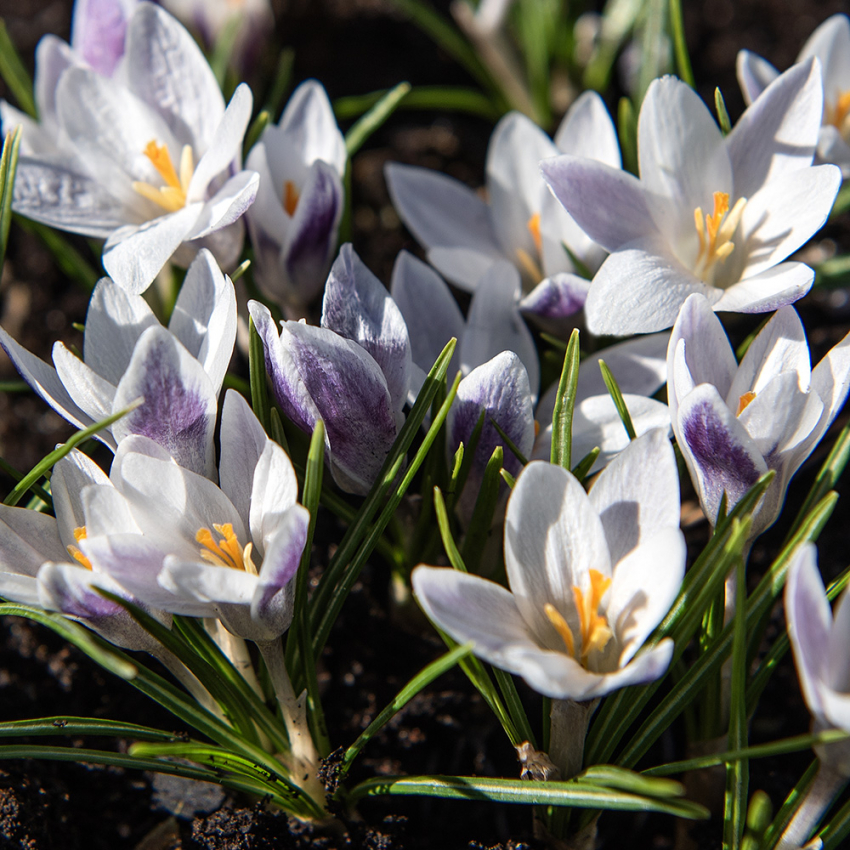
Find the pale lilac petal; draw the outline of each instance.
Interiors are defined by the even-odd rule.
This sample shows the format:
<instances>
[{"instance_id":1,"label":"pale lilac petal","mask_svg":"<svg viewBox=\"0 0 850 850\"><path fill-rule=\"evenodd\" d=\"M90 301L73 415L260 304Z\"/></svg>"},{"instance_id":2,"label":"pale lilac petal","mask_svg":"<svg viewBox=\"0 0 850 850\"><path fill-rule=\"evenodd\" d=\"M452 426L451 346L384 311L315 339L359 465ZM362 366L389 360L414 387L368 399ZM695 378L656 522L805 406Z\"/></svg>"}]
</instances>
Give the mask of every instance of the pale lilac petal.
<instances>
[{"instance_id":1,"label":"pale lilac petal","mask_svg":"<svg viewBox=\"0 0 850 850\"><path fill-rule=\"evenodd\" d=\"M321 160L333 166L339 175L345 171L347 156L344 139L337 125L333 110L324 87L317 80L308 80L297 87L289 99L277 128L271 127L265 131L269 145L274 146L274 130L285 136L287 144L300 151L305 162L309 164L316 160Z\"/></svg>"},{"instance_id":2,"label":"pale lilac petal","mask_svg":"<svg viewBox=\"0 0 850 850\"><path fill-rule=\"evenodd\" d=\"M537 316L548 319L561 319L570 317L583 308L591 282L572 273L562 272L545 279L520 301L519 308L524 314Z\"/></svg>"},{"instance_id":3,"label":"pale lilac petal","mask_svg":"<svg viewBox=\"0 0 850 850\"><path fill-rule=\"evenodd\" d=\"M222 566L212 566L200 561L182 561L170 555L165 561L157 579L164 592L170 595L169 605L172 612L187 614L191 611L202 611L201 616L221 616L225 607L240 609L248 605L256 585L256 578L246 572Z\"/></svg>"},{"instance_id":4,"label":"pale lilac petal","mask_svg":"<svg viewBox=\"0 0 850 850\"><path fill-rule=\"evenodd\" d=\"M451 338L462 339L465 327L465 321L462 313L448 286L432 268L406 251L401 251L394 264L391 288L391 295L401 312L408 329L413 362L423 370L429 371ZM455 352L449 367L448 374L450 380L459 368L458 356Z\"/></svg>"},{"instance_id":5,"label":"pale lilac petal","mask_svg":"<svg viewBox=\"0 0 850 850\"><path fill-rule=\"evenodd\" d=\"M738 80L745 102L748 106L759 97L769 84L779 76L777 69L765 59L747 50L740 50L736 59L736 71Z\"/></svg>"},{"instance_id":6,"label":"pale lilac petal","mask_svg":"<svg viewBox=\"0 0 850 850\"><path fill-rule=\"evenodd\" d=\"M125 497L110 483L102 485L89 485L80 493L84 518L76 524L76 528L84 524L88 536L95 537L105 535L129 533L140 533L141 530L133 517L130 506Z\"/></svg>"},{"instance_id":7,"label":"pale lilac petal","mask_svg":"<svg viewBox=\"0 0 850 850\"><path fill-rule=\"evenodd\" d=\"M132 91L163 116L180 144L193 144L196 156L205 153L209 147L225 109L222 94L209 64L187 30L158 5L141 3L129 22L126 44L127 81Z\"/></svg>"},{"instance_id":8,"label":"pale lilac petal","mask_svg":"<svg viewBox=\"0 0 850 850\"><path fill-rule=\"evenodd\" d=\"M494 259L501 258L502 252L491 226L489 207L475 192L453 178L424 168L389 163L385 171L388 189L394 206L402 220L418 241L427 249L439 246L471 248Z\"/></svg>"},{"instance_id":9,"label":"pale lilac petal","mask_svg":"<svg viewBox=\"0 0 850 850\"><path fill-rule=\"evenodd\" d=\"M395 410L400 410L406 401L411 360L411 347L407 327L401 312L384 286L357 256L349 242L340 251L327 280L321 320L322 326L358 344L368 352L383 371Z\"/></svg>"},{"instance_id":10,"label":"pale lilac petal","mask_svg":"<svg viewBox=\"0 0 850 850\"><path fill-rule=\"evenodd\" d=\"M824 709L821 699L822 684L827 680L829 669L829 633L832 626L832 613L816 563L816 551L813 544L805 543L798 550L788 568L785 593L784 597L789 636L804 696L811 712L817 717L823 717Z\"/></svg>"},{"instance_id":11,"label":"pale lilac petal","mask_svg":"<svg viewBox=\"0 0 850 850\"><path fill-rule=\"evenodd\" d=\"M194 228L202 211L201 204L193 204L177 211L151 220L137 228L128 227L114 233L105 244L102 262L110 277L118 284L133 294L139 294L147 289L164 265Z\"/></svg>"},{"instance_id":12,"label":"pale lilac petal","mask_svg":"<svg viewBox=\"0 0 850 850\"><path fill-rule=\"evenodd\" d=\"M56 128L56 92L59 80L64 72L77 61L78 57L67 42L48 33L39 40L35 53L35 70L33 84L33 92L38 114L40 125L49 127L53 134ZM22 144L22 151L27 143L25 140ZM72 26L76 25L74 20Z\"/></svg>"},{"instance_id":13,"label":"pale lilac petal","mask_svg":"<svg viewBox=\"0 0 850 850\"><path fill-rule=\"evenodd\" d=\"M814 278L814 271L802 263L789 261L775 266L747 279L730 286L713 305L713 309L718 312L764 313L773 311L794 303L804 296L811 288Z\"/></svg>"},{"instance_id":14,"label":"pale lilac petal","mask_svg":"<svg viewBox=\"0 0 850 850\"><path fill-rule=\"evenodd\" d=\"M822 438L843 406L850 389L850 334L848 334L821 360L812 372L811 381L811 390L817 393L824 403L823 415L817 427L812 433L813 445Z\"/></svg>"},{"instance_id":15,"label":"pale lilac petal","mask_svg":"<svg viewBox=\"0 0 850 850\"><path fill-rule=\"evenodd\" d=\"M201 250L187 272L168 325L169 330L202 365L218 394L233 353L237 323L235 291L231 282L222 273L210 252Z\"/></svg>"},{"instance_id":16,"label":"pale lilac petal","mask_svg":"<svg viewBox=\"0 0 850 850\"><path fill-rule=\"evenodd\" d=\"M128 18L135 4L126 0L79 0L75 3L72 22L71 47L94 69L105 76L111 76L124 53L125 39Z\"/></svg>"},{"instance_id":17,"label":"pale lilac petal","mask_svg":"<svg viewBox=\"0 0 850 850\"><path fill-rule=\"evenodd\" d=\"M54 518L42 513L24 508L10 507L0 504L0 569L5 573L11 572L34 576L42 564L48 560L63 560L68 558L68 554L59 536L57 522ZM0 581L0 595L4 595L2 583Z\"/></svg>"},{"instance_id":18,"label":"pale lilac petal","mask_svg":"<svg viewBox=\"0 0 850 850\"><path fill-rule=\"evenodd\" d=\"M74 530L88 525L82 498L83 491L92 486L112 489L107 476L90 458L78 450L74 450L55 465L51 479L51 489L54 499L54 507L59 537L66 544L75 544ZM53 560L67 560L67 554L63 558Z\"/></svg>"},{"instance_id":19,"label":"pale lilac petal","mask_svg":"<svg viewBox=\"0 0 850 850\"><path fill-rule=\"evenodd\" d=\"M250 500L249 525L251 536L261 556L268 558L267 548L278 533L283 524L295 522L290 513L297 500L298 492L298 484L292 464L283 449L271 440L267 440L253 472Z\"/></svg>"},{"instance_id":20,"label":"pale lilac petal","mask_svg":"<svg viewBox=\"0 0 850 850\"><path fill-rule=\"evenodd\" d=\"M823 91L820 70L816 63L810 61L795 65L771 83L759 98L744 112L727 138L727 147L735 175L735 196L750 198L765 184L782 174L810 166L814 154L823 108Z\"/></svg>"},{"instance_id":21,"label":"pale lilac petal","mask_svg":"<svg viewBox=\"0 0 850 850\"><path fill-rule=\"evenodd\" d=\"M94 421L99 421L112 414L116 387L96 373L65 347L63 343L57 341L53 348L53 358L57 374L76 404Z\"/></svg>"},{"instance_id":22,"label":"pale lilac petal","mask_svg":"<svg viewBox=\"0 0 850 850\"><path fill-rule=\"evenodd\" d=\"M826 221L841 183L841 171L833 165L821 165L784 174L771 181L752 196L744 209L739 229L741 244L746 246L747 258L742 277L749 278L767 270L783 260L810 238Z\"/></svg>"},{"instance_id":23,"label":"pale lilac petal","mask_svg":"<svg viewBox=\"0 0 850 850\"><path fill-rule=\"evenodd\" d=\"M37 580L34 576L26 575L21 575L0 570L0 598L6 601L27 605L36 606L40 605Z\"/></svg>"},{"instance_id":24,"label":"pale lilac petal","mask_svg":"<svg viewBox=\"0 0 850 850\"><path fill-rule=\"evenodd\" d=\"M684 398L680 398L677 420L674 425L678 441L706 514L711 522L715 522L723 493L727 493L727 509L731 509L767 470L767 465L749 435L719 395L715 387L703 383Z\"/></svg>"},{"instance_id":25,"label":"pale lilac petal","mask_svg":"<svg viewBox=\"0 0 850 850\"><path fill-rule=\"evenodd\" d=\"M828 670L826 684L834 690L846 694L850 691L850 666L847 659L846 647L850 644L850 594L843 592L835 608L833 624L830 632L826 666ZM843 728L850 727L849 721Z\"/></svg>"},{"instance_id":26,"label":"pale lilac petal","mask_svg":"<svg viewBox=\"0 0 850 850\"><path fill-rule=\"evenodd\" d=\"M144 435L166 448L179 464L202 475L215 476L215 457L213 436L217 411L216 392L203 368L169 332L161 328L150 328L140 338L129 367L117 388L114 403L116 409L122 409L141 396L144 403L112 426L117 441L130 434Z\"/></svg>"},{"instance_id":27,"label":"pale lilac petal","mask_svg":"<svg viewBox=\"0 0 850 850\"><path fill-rule=\"evenodd\" d=\"M111 618L123 615L128 616L123 608L117 603L107 599L96 591L94 587L102 587L114 593L121 592L120 586L106 575L93 572L82 566L68 563L50 563L44 565L38 573L38 589L40 606L46 609L58 611L67 616L93 622L94 627L99 627Z\"/></svg>"},{"instance_id":28,"label":"pale lilac petal","mask_svg":"<svg viewBox=\"0 0 850 850\"><path fill-rule=\"evenodd\" d=\"M496 263L478 284L468 314L466 328L459 347L459 356L462 369L467 372L489 361L503 351L515 352L525 367L532 396L536 400L539 384L539 361L533 336L520 315L517 304L519 294L521 290L521 280L515 267L505 262Z\"/></svg>"},{"instance_id":29,"label":"pale lilac petal","mask_svg":"<svg viewBox=\"0 0 850 850\"><path fill-rule=\"evenodd\" d=\"M602 521L612 562L616 564L631 551L666 528L678 528L681 508L680 504L678 472L674 453L666 429L655 429L632 441L602 472L590 490L590 501Z\"/></svg>"},{"instance_id":30,"label":"pale lilac petal","mask_svg":"<svg viewBox=\"0 0 850 850\"><path fill-rule=\"evenodd\" d=\"M850 147L844 139L838 129L830 125L823 125L820 130L816 160L817 163L833 163L839 167L845 180L850 176Z\"/></svg>"},{"instance_id":31,"label":"pale lilac petal","mask_svg":"<svg viewBox=\"0 0 850 850\"><path fill-rule=\"evenodd\" d=\"M127 368L139 337L144 330L158 324L157 320L147 302L139 296L131 294L107 278L102 278L93 291L86 316L83 346L84 362L95 372L113 385L117 385Z\"/></svg>"},{"instance_id":32,"label":"pale lilac petal","mask_svg":"<svg viewBox=\"0 0 850 850\"><path fill-rule=\"evenodd\" d=\"M847 50L850 45L850 22L846 14L836 14L826 20L816 28L803 47L798 58L798 62L803 62L811 57L817 57L821 64L825 97L828 102L833 102L846 91L847 83L850 78L850 55Z\"/></svg>"},{"instance_id":33,"label":"pale lilac petal","mask_svg":"<svg viewBox=\"0 0 850 850\"><path fill-rule=\"evenodd\" d=\"M252 204L256 196L259 185L259 175L250 171L240 171L226 182L203 206L198 215L196 223L185 239L202 240L238 221ZM222 266L226 266L236 260L236 256L230 257L231 251L226 254L210 245L208 245ZM237 256L241 248L242 231L240 225L238 242L235 252Z\"/></svg>"},{"instance_id":34,"label":"pale lilac petal","mask_svg":"<svg viewBox=\"0 0 850 850\"><path fill-rule=\"evenodd\" d=\"M666 352L670 335L665 332L642 336L598 350L584 359L580 365L576 399L580 400L597 395L604 395L608 392L598 365L598 360L604 360L616 379L623 394L651 396L665 383L667 376Z\"/></svg>"},{"instance_id":35,"label":"pale lilac petal","mask_svg":"<svg viewBox=\"0 0 850 850\"><path fill-rule=\"evenodd\" d=\"M577 98L567 111L554 137L554 143L561 153L577 156L591 158L615 168L621 168L621 158L617 134L612 120L603 100L596 92L586 91Z\"/></svg>"},{"instance_id":36,"label":"pale lilac petal","mask_svg":"<svg viewBox=\"0 0 850 850\"><path fill-rule=\"evenodd\" d=\"M683 303L691 293L700 293L713 302L719 298L721 291L706 285L671 256L662 244L656 239L637 241L608 257L592 282L585 306L588 331L598 335L623 335L656 331L672 326Z\"/></svg>"},{"instance_id":37,"label":"pale lilac petal","mask_svg":"<svg viewBox=\"0 0 850 850\"><path fill-rule=\"evenodd\" d=\"M590 159L563 155L540 163L544 178L555 196L590 238L609 251L615 251L625 244L657 233L646 191L639 180L631 174Z\"/></svg>"},{"instance_id":38,"label":"pale lilac petal","mask_svg":"<svg viewBox=\"0 0 850 850\"><path fill-rule=\"evenodd\" d=\"M506 258L501 254L497 255L476 249L460 246L447 247L439 246L428 249L426 253L428 261L449 281L462 290L470 292L474 292L477 282L487 273L494 263L502 261Z\"/></svg>"},{"instance_id":39,"label":"pale lilac petal","mask_svg":"<svg viewBox=\"0 0 850 850\"><path fill-rule=\"evenodd\" d=\"M559 611L575 634L581 634L572 587L588 590L589 570L594 569L604 576L610 576L612 567L602 524L581 484L564 468L536 461L528 464L518 478L508 502L505 529L505 561L509 584L519 609L539 643L549 649L561 650L565 644L544 612L544 605L549 602Z\"/></svg>"}]
</instances>

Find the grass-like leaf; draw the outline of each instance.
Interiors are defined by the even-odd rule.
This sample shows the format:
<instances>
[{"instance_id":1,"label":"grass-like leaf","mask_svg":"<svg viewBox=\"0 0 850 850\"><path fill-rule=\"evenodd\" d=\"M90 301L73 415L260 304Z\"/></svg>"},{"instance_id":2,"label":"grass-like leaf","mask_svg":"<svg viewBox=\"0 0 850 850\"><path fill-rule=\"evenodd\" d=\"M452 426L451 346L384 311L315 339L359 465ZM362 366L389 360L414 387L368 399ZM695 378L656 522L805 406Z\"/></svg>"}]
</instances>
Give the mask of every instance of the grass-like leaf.
<instances>
[{"instance_id":1,"label":"grass-like leaf","mask_svg":"<svg viewBox=\"0 0 850 850\"><path fill-rule=\"evenodd\" d=\"M615 407L630 440L634 440L637 436L632 421L631 417L619 386L613 374L605 362L600 359L598 363L605 385L614 403Z\"/></svg>"},{"instance_id":2,"label":"grass-like leaf","mask_svg":"<svg viewBox=\"0 0 850 850\"><path fill-rule=\"evenodd\" d=\"M574 329L571 335L566 350L554 408L552 424L551 463L569 470L571 466L572 423L576 397L578 374L580 362L579 333L578 329Z\"/></svg>"},{"instance_id":3,"label":"grass-like leaf","mask_svg":"<svg viewBox=\"0 0 850 850\"><path fill-rule=\"evenodd\" d=\"M21 140L21 127L16 127L14 131L7 134L4 140L0 160L0 267L4 262L7 248L9 231L12 218L12 204L14 185Z\"/></svg>"},{"instance_id":4,"label":"grass-like leaf","mask_svg":"<svg viewBox=\"0 0 850 850\"><path fill-rule=\"evenodd\" d=\"M670 16L670 26L673 42L677 73L680 79L693 88L696 88L685 36L681 0L670 0L669 12Z\"/></svg>"},{"instance_id":5,"label":"grass-like leaf","mask_svg":"<svg viewBox=\"0 0 850 850\"><path fill-rule=\"evenodd\" d=\"M454 569L463 572L468 572L467 568L459 550L453 538L449 516L441 490L435 486L433 493L437 522L443 545L450 563Z\"/></svg>"},{"instance_id":6,"label":"grass-like leaf","mask_svg":"<svg viewBox=\"0 0 850 850\"><path fill-rule=\"evenodd\" d=\"M169 743L181 741L183 737L174 733L135 724L105 719L69 716L55 716L45 718L0 722L0 737L37 736L69 736L92 735L103 737L117 737Z\"/></svg>"},{"instance_id":7,"label":"grass-like leaf","mask_svg":"<svg viewBox=\"0 0 850 850\"><path fill-rule=\"evenodd\" d=\"M4 20L0 19L0 75L17 102L20 109L34 119L38 119L37 110L33 96L33 83L9 35Z\"/></svg>"},{"instance_id":8,"label":"grass-like leaf","mask_svg":"<svg viewBox=\"0 0 850 850\"><path fill-rule=\"evenodd\" d=\"M731 122L722 93L719 87L716 86L714 95L715 101L715 107L720 128L724 135L728 135L732 129Z\"/></svg>"},{"instance_id":9,"label":"grass-like leaf","mask_svg":"<svg viewBox=\"0 0 850 850\"><path fill-rule=\"evenodd\" d=\"M247 130L243 147L243 157L246 157L250 151L258 141L262 133L269 124L271 120L271 116L268 110L265 109L260 111Z\"/></svg>"},{"instance_id":10,"label":"grass-like leaf","mask_svg":"<svg viewBox=\"0 0 850 850\"><path fill-rule=\"evenodd\" d=\"M411 85L407 82L401 82L388 92L361 118L351 127L345 135L346 148L349 158L353 156L373 133L382 126L411 90Z\"/></svg>"},{"instance_id":11,"label":"grass-like leaf","mask_svg":"<svg viewBox=\"0 0 850 850\"><path fill-rule=\"evenodd\" d=\"M497 446L486 466L479 492L461 552L468 569L473 573L477 572L499 500L501 481L500 472L503 466L503 447Z\"/></svg>"},{"instance_id":12,"label":"grass-like leaf","mask_svg":"<svg viewBox=\"0 0 850 850\"><path fill-rule=\"evenodd\" d=\"M502 113L487 96L478 90L455 86L417 86L412 88L398 107L406 110L415 109L463 112L492 121L498 120ZM387 89L367 94L342 97L333 102L334 112L338 120L343 121L359 117L381 100L390 90Z\"/></svg>"}]
</instances>

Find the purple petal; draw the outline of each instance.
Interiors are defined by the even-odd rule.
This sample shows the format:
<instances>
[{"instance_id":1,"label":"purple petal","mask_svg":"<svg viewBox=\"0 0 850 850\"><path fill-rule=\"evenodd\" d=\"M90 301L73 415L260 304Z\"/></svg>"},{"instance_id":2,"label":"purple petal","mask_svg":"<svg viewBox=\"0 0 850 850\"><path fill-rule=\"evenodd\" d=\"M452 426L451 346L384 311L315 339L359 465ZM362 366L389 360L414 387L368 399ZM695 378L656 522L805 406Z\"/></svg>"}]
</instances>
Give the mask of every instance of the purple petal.
<instances>
[{"instance_id":1,"label":"purple petal","mask_svg":"<svg viewBox=\"0 0 850 850\"><path fill-rule=\"evenodd\" d=\"M74 6L71 40L71 45L75 51L79 53L92 68L107 77L111 77L124 52L128 14L134 4L120 0L77 0Z\"/></svg>"},{"instance_id":2,"label":"purple petal","mask_svg":"<svg viewBox=\"0 0 850 850\"><path fill-rule=\"evenodd\" d=\"M570 317L583 308L591 282L574 274L564 272L545 279L533 289L531 293L521 300L519 306L521 311L528 315L534 315L549 319L560 319Z\"/></svg>"}]
</instances>

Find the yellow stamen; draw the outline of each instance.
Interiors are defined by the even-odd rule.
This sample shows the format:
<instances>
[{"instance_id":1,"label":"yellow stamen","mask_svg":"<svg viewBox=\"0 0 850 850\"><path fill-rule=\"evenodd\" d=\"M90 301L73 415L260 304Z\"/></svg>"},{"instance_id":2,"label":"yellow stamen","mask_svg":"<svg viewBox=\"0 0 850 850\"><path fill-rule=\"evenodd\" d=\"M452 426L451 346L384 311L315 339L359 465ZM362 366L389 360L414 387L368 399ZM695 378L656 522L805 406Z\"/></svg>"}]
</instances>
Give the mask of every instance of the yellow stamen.
<instances>
[{"instance_id":1,"label":"yellow stamen","mask_svg":"<svg viewBox=\"0 0 850 850\"><path fill-rule=\"evenodd\" d=\"M728 192L715 192L713 214L705 215L699 206L694 211L694 220L699 242L699 248L694 270L701 279L708 281L713 268L717 262L726 260L732 253L735 247L732 240L741 218L746 204L746 198L740 198L730 212Z\"/></svg>"},{"instance_id":2,"label":"yellow stamen","mask_svg":"<svg viewBox=\"0 0 850 850\"><path fill-rule=\"evenodd\" d=\"M286 212L291 218L294 215L300 198L300 193L298 189L292 181L286 180L284 186L283 206Z\"/></svg>"},{"instance_id":3,"label":"yellow stamen","mask_svg":"<svg viewBox=\"0 0 850 850\"><path fill-rule=\"evenodd\" d=\"M540 213L536 213L530 217L527 223L527 227L533 239L538 255L542 255L542 239L540 231Z\"/></svg>"},{"instance_id":4,"label":"yellow stamen","mask_svg":"<svg viewBox=\"0 0 850 850\"><path fill-rule=\"evenodd\" d=\"M151 140L143 152L166 184L158 188L150 183L137 181L132 184L135 191L170 212L177 211L186 205L188 191L194 172L194 159L191 146L185 145L181 152L179 178L175 169L167 146L157 144L156 140Z\"/></svg>"},{"instance_id":5,"label":"yellow stamen","mask_svg":"<svg viewBox=\"0 0 850 850\"><path fill-rule=\"evenodd\" d=\"M834 106L827 104L825 112L825 123L829 124L835 127L845 136L845 124L850 114L850 90L839 95Z\"/></svg>"},{"instance_id":6,"label":"yellow stamen","mask_svg":"<svg viewBox=\"0 0 850 850\"><path fill-rule=\"evenodd\" d=\"M585 660L591 651L603 649L612 636L612 632L605 617L598 614L598 608L604 595L611 583L611 578L606 577L596 570L590 570L589 574L591 585L590 592L586 597L579 587L573 586L574 598L580 621L582 644L581 659Z\"/></svg>"},{"instance_id":7,"label":"yellow stamen","mask_svg":"<svg viewBox=\"0 0 850 850\"><path fill-rule=\"evenodd\" d=\"M575 649L573 633L566 621L553 605L549 603L545 603L544 608L544 612L562 639L569 655L575 657Z\"/></svg>"},{"instance_id":8,"label":"yellow stamen","mask_svg":"<svg viewBox=\"0 0 850 850\"><path fill-rule=\"evenodd\" d=\"M77 546L70 544L66 548L69 554L78 562L88 570L94 569L90 561ZM74 528L73 535L77 542L86 539L87 535L86 526Z\"/></svg>"},{"instance_id":9,"label":"yellow stamen","mask_svg":"<svg viewBox=\"0 0 850 850\"><path fill-rule=\"evenodd\" d=\"M214 524L213 528L221 537L217 542L209 529L205 527L198 531L195 539L203 548L200 553L202 559L212 564L245 571L256 575L257 571L252 560L253 543L248 543L243 549L240 545L237 537L233 530L232 523L225 524Z\"/></svg>"},{"instance_id":10,"label":"yellow stamen","mask_svg":"<svg viewBox=\"0 0 850 850\"><path fill-rule=\"evenodd\" d=\"M525 274L535 283L542 281L543 275L539 265L524 249L518 248L516 251L517 258Z\"/></svg>"},{"instance_id":11,"label":"yellow stamen","mask_svg":"<svg viewBox=\"0 0 850 850\"><path fill-rule=\"evenodd\" d=\"M752 391L748 391L739 397L738 406L736 416L740 416L744 410L756 397L756 393Z\"/></svg>"}]
</instances>

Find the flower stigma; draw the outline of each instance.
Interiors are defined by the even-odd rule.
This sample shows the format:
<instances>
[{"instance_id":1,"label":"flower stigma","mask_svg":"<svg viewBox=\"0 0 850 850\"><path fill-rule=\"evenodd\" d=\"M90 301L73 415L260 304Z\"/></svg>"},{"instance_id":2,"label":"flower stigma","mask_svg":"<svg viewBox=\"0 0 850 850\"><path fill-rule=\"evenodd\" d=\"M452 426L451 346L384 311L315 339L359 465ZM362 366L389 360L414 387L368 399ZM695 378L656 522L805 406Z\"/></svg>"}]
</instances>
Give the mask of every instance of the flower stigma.
<instances>
[{"instance_id":1,"label":"flower stigma","mask_svg":"<svg viewBox=\"0 0 850 850\"><path fill-rule=\"evenodd\" d=\"M612 632L605 616L598 613L602 598L611 584L611 578L606 577L596 570L589 570L591 589L586 596L579 587L573 586L572 590L579 619L581 646L580 661L585 666L589 655L593 651L599 652L605 648L612 636ZM544 612L562 639L569 655L576 659L575 644L575 637L572 630L561 613L551 603L545 603Z\"/></svg>"},{"instance_id":2,"label":"flower stigma","mask_svg":"<svg viewBox=\"0 0 850 850\"><path fill-rule=\"evenodd\" d=\"M70 544L66 547L69 554L78 562L87 569L91 571L93 568L90 561L76 545ZM74 528L73 534L75 539L78 543L82 540L86 539L87 535L86 526Z\"/></svg>"},{"instance_id":3,"label":"flower stigma","mask_svg":"<svg viewBox=\"0 0 850 850\"><path fill-rule=\"evenodd\" d=\"M133 189L147 199L152 201L170 213L185 207L189 188L194 172L194 157L191 145L185 145L182 149L178 176L171 159L167 146L157 144L156 140L151 140L145 148L144 153L166 184L158 188L147 182L133 182Z\"/></svg>"},{"instance_id":4,"label":"flower stigma","mask_svg":"<svg viewBox=\"0 0 850 850\"><path fill-rule=\"evenodd\" d=\"M850 90L840 93L834 104L825 104L824 123L835 127L846 141L850 137Z\"/></svg>"},{"instance_id":5,"label":"flower stigma","mask_svg":"<svg viewBox=\"0 0 850 850\"><path fill-rule=\"evenodd\" d=\"M197 533L195 539L202 547L200 554L201 558L211 564L244 571L254 575L259 574L252 560L253 544L249 542L245 547L241 546L231 524L213 524L213 528L221 537L217 542L209 528L203 527Z\"/></svg>"},{"instance_id":6,"label":"flower stigma","mask_svg":"<svg viewBox=\"0 0 850 850\"><path fill-rule=\"evenodd\" d=\"M694 209L694 220L699 242L699 248L693 272L705 282L711 282L716 263L725 261L732 253L735 247L732 239L742 216L746 203L746 198L740 198L729 211L729 194L724 192L713 192L714 207L713 214L705 215L701 207Z\"/></svg>"},{"instance_id":7,"label":"flower stigma","mask_svg":"<svg viewBox=\"0 0 850 850\"><path fill-rule=\"evenodd\" d=\"M288 216L292 217L295 213L300 199L300 193L293 181L288 180L284 182L283 202L283 206Z\"/></svg>"},{"instance_id":8,"label":"flower stigma","mask_svg":"<svg viewBox=\"0 0 850 850\"><path fill-rule=\"evenodd\" d=\"M738 418L746 408L756 397L756 393L752 391L748 391L739 397L738 406L736 414Z\"/></svg>"}]
</instances>

